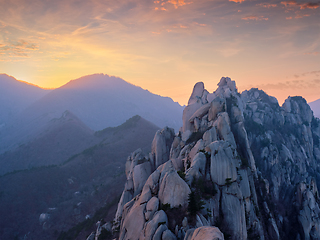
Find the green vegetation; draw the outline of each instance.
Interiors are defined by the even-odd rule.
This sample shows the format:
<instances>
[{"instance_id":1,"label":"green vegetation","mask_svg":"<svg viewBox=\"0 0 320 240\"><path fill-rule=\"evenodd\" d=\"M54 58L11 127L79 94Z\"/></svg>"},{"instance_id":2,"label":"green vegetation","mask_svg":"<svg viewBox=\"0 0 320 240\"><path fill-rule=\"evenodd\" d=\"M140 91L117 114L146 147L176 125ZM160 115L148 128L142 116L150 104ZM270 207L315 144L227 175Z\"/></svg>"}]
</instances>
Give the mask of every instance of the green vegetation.
<instances>
[{"instance_id":1,"label":"green vegetation","mask_svg":"<svg viewBox=\"0 0 320 240\"><path fill-rule=\"evenodd\" d=\"M202 149L198 152L201 152L205 154L207 160L209 160L211 156L212 155L208 152L207 152L203 149ZM217 150L216 151L217 153Z\"/></svg>"},{"instance_id":2,"label":"green vegetation","mask_svg":"<svg viewBox=\"0 0 320 240\"><path fill-rule=\"evenodd\" d=\"M165 220L164 222L160 222L158 223L158 227L162 225L165 225L166 224Z\"/></svg>"},{"instance_id":3,"label":"green vegetation","mask_svg":"<svg viewBox=\"0 0 320 240\"><path fill-rule=\"evenodd\" d=\"M190 222L194 221L194 218L199 211L205 207L203 207L204 203L205 202L201 199L209 199L217 193L217 191L213 182L204 178L199 178L197 179L193 179L192 183L191 184L191 193L189 194L188 201L188 211L190 218L191 216ZM207 209L207 216L212 216L212 215L211 211Z\"/></svg>"},{"instance_id":4,"label":"green vegetation","mask_svg":"<svg viewBox=\"0 0 320 240\"><path fill-rule=\"evenodd\" d=\"M191 191L190 195L189 193L188 204L188 210L189 214L191 217L195 217L197 212L203 209L204 202L201 200L200 196L193 191Z\"/></svg>"},{"instance_id":5,"label":"green vegetation","mask_svg":"<svg viewBox=\"0 0 320 240\"><path fill-rule=\"evenodd\" d=\"M199 178L197 179L193 179L192 184L191 182L191 187L196 193L200 198L208 199L213 196L217 193L215 186L212 181L208 180L206 180L203 178Z\"/></svg>"},{"instance_id":6,"label":"green vegetation","mask_svg":"<svg viewBox=\"0 0 320 240\"><path fill-rule=\"evenodd\" d=\"M174 232L176 224L179 223L181 223L184 218L185 216L186 218L186 209L179 205L179 207L171 207L170 204L161 204L159 210L164 210L168 218L168 228L173 232ZM158 226L159 226L162 224L166 224L166 222L160 222Z\"/></svg>"},{"instance_id":7,"label":"green vegetation","mask_svg":"<svg viewBox=\"0 0 320 240\"><path fill-rule=\"evenodd\" d=\"M185 182L185 176L186 176L185 172L179 170L178 172L177 170L177 172L181 179L182 178Z\"/></svg>"},{"instance_id":8,"label":"green vegetation","mask_svg":"<svg viewBox=\"0 0 320 240\"><path fill-rule=\"evenodd\" d=\"M226 178L225 181L225 185L230 186L232 183L231 178Z\"/></svg>"},{"instance_id":9,"label":"green vegetation","mask_svg":"<svg viewBox=\"0 0 320 240\"><path fill-rule=\"evenodd\" d=\"M168 203L164 204L162 204L160 205L160 209L158 210L162 210L166 212L167 211L171 209L171 205Z\"/></svg>"},{"instance_id":10,"label":"green vegetation","mask_svg":"<svg viewBox=\"0 0 320 240\"><path fill-rule=\"evenodd\" d=\"M212 217L212 212L209 208L205 209L207 210L207 213L205 217Z\"/></svg>"}]
</instances>

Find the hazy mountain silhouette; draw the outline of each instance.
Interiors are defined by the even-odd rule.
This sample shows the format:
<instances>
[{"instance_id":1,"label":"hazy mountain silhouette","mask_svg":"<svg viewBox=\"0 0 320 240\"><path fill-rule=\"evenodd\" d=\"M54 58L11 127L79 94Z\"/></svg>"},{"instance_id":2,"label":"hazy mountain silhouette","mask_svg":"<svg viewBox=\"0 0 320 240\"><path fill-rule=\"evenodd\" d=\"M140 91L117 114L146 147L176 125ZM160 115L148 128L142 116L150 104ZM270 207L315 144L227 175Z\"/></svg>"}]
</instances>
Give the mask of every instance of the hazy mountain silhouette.
<instances>
[{"instance_id":1,"label":"hazy mountain silhouette","mask_svg":"<svg viewBox=\"0 0 320 240\"><path fill-rule=\"evenodd\" d=\"M69 111L65 111L60 118L51 120L41 130L41 131L34 139L27 143L20 146L14 150L6 152L0 155L0 175L17 170L32 168L42 166L55 165L60 164L67 160L70 157L88 147L98 143L98 142L102 140L94 136L94 131L89 128L73 114Z\"/></svg>"},{"instance_id":2,"label":"hazy mountain silhouette","mask_svg":"<svg viewBox=\"0 0 320 240\"><path fill-rule=\"evenodd\" d=\"M43 89L34 85L25 83L26 82L19 81L12 77L5 74L0 74L0 129L6 125L13 117L24 109L31 104L42 97L50 91L50 90Z\"/></svg>"},{"instance_id":3,"label":"hazy mountain silhouette","mask_svg":"<svg viewBox=\"0 0 320 240\"><path fill-rule=\"evenodd\" d=\"M148 91L133 85L119 78L101 74L94 74L70 81L65 85L50 92L26 108L7 128L2 131L0 138L0 153L15 148L24 143L30 140L41 131L50 120L54 118L59 118L64 111L68 110L73 113L90 128L94 130L100 130L106 127L112 127L122 124L127 119L135 115L139 115L160 127L169 126L178 130L182 123L181 115L184 108L170 98L153 94Z\"/></svg>"},{"instance_id":4,"label":"hazy mountain silhouette","mask_svg":"<svg viewBox=\"0 0 320 240\"><path fill-rule=\"evenodd\" d=\"M317 100L309 103L308 103L312 110L314 114L314 116L320 118L320 99Z\"/></svg>"},{"instance_id":5,"label":"hazy mountain silhouette","mask_svg":"<svg viewBox=\"0 0 320 240\"><path fill-rule=\"evenodd\" d=\"M181 114L183 109L179 104L172 101L172 99L153 94L148 91L124 81L123 79L102 74L94 74L71 81L59 88L54 90L25 110L25 114L38 116L46 114L51 114L56 117L61 115L61 113L68 109L81 119L85 124L94 130L100 130L106 127L110 127L117 126L125 121L129 118L135 115L139 115L147 120L152 122L158 126L163 127L167 125L177 128L181 126Z\"/></svg>"},{"instance_id":6,"label":"hazy mountain silhouette","mask_svg":"<svg viewBox=\"0 0 320 240\"><path fill-rule=\"evenodd\" d=\"M119 196L126 179L125 174L125 163L128 156L134 149L141 148L148 153L151 148L151 142L158 127L139 116L135 116L118 127L110 127L93 134L85 128L80 132L86 132L90 139L98 139L97 144L74 155L59 166L52 166L36 168L10 173L0 177L0 239L13 239L17 237L22 238L26 235L30 239L57 239L60 231L67 230L76 223L83 221L87 215L93 216L96 210L110 202L117 196ZM70 120L70 124L63 125L75 129L83 128L68 111L61 119L56 119L54 124ZM56 141L50 132L43 134L41 138L29 144L30 148L38 149L42 148L40 139L47 142ZM79 145L79 140L70 137L70 141L63 143L69 146ZM50 158L53 153L50 149L43 149L42 156ZM27 152L33 152L25 147L19 150L22 157L24 149ZM46 216L43 221L39 221L39 217L43 212ZM111 213L112 218L116 209L116 201ZM56 148L56 143L51 147ZM61 162L60 158L55 162ZM72 134L77 135L74 130ZM60 137L64 135L57 133Z\"/></svg>"}]
</instances>

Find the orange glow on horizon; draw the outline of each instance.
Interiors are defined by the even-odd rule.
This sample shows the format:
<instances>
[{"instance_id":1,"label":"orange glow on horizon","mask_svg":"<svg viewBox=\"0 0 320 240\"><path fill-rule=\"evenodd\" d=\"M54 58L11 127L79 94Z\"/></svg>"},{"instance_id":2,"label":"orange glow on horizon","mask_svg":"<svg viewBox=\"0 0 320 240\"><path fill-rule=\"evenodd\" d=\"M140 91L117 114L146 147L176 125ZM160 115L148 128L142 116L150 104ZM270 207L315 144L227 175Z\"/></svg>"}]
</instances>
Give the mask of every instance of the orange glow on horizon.
<instances>
[{"instance_id":1,"label":"orange glow on horizon","mask_svg":"<svg viewBox=\"0 0 320 240\"><path fill-rule=\"evenodd\" d=\"M320 52L320 42L318 34L318 17L320 13L319 3L301 3L293 0L276 3L262 3L258 4L254 1L234 0L223 2L180 0L157 0L145 3L140 0L126 1L78 1L76 7L71 0L52 2L27 3L23 0L18 0L16 4L6 0L0 10L0 71L32 84L45 88L56 88L82 76L95 73L103 73L116 76L159 95L168 96L182 104L186 104L195 83L203 80L208 90L213 91L222 76L228 76L235 80L239 89L243 90L252 87L258 87L282 101L290 95L303 95L309 102L320 98L320 76L319 72Z\"/></svg>"}]
</instances>

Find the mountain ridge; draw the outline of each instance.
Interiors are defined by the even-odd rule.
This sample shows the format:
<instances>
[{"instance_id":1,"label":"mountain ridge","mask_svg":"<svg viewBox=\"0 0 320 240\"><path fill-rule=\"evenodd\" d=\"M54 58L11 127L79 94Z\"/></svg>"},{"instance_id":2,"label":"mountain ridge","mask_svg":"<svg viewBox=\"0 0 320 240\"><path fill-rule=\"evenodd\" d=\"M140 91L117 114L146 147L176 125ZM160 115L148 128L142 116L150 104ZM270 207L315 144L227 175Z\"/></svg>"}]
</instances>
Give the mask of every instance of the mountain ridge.
<instances>
[{"instance_id":1,"label":"mountain ridge","mask_svg":"<svg viewBox=\"0 0 320 240\"><path fill-rule=\"evenodd\" d=\"M18 80L13 77L6 74L0 74L0 126L3 125L3 128L11 120L12 120L14 116L24 109L25 107L39 99L51 90L41 88L38 86L22 81Z\"/></svg>"},{"instance_id":2,"label":"mountain ridge","mask_svg":"<svg viewBox=\"0 0 320 240\"><path fill-rule=\"evenodd\" d=\"M65 161L56 158L57 165L42 166L8 173L0 177L0 197L1 201L0 212L1 216L0 221L0 239L7 239L22 238L26 235L30 239L57 239L59 232L68 230L73 224L85 221L87 215L92 217L97 210L107 204L111 204L110 214L114 216L115 208L113 201L115 197L120 195L121 187L125 182L124 171L124 164L130 152L137 148L147 151L151 150L150 142L154 134L159 128L141 117L136 115L121 126L110 128L98 134L96 144L80 150ZM54 121L73 121L74 117L70 112L66 112L61 118ZM46 154L52 154L48 150Z\"/></svg>"},{"instance_id":3,"label":"mountain ridge","mask_svg":"<svg viewBox=\"0 0 320 240\"><path fill-rule=\"evenodd\" d=\"M308 103L311 108L313 112L316 117L320 118L320 99L319 99L317 100L316 100L312 102Z\"/></svg>"},{"instance_id":4,"label":"mountain ridge","mask_svg":"<svg viewBox=\"0 0 320 240\"><path fill-rule=\"evenodd\" d=\"M320 120L314 117L309 105L302 97L288 97L281 107L275 98L258 89L252 89L238 94L235 82L228 78L222 77L215 92L209 93L202 82L196 83L188 103L183 112L183 125L178 134L174 134L173 129L165 128L157 132L153 140L151 154L146 154L140 151L133 152L126 162L126 174L127 180L119 203L112 230L118 239L180 239L189 240L212 239L319 239L320 200L317 186L320 182ZM99 229L109 227L99 225L96 232L89 237L99 237Z\"/></svg>"},{"instance_id":5,"label":"mountain ridge","mask_svg":"<svg viewBox=\"0 0 320 240\"><path fill-rule=\"evenodd\" d=\"M89 128L71 112L67 110L62 115L60 118L55 118L50 121L35 135L33 139L26 143L21 145L14 150L8 151L0 155L0 164L1 166L0 175L13 171L43 166L54 165L58 165L76 153L92 145L96 144L99 140L94 138L94 131Z\"/></svg>"},{"instance_id":6,"label":"mountain ridge","mask_svg":"<svg viewBox=\"0 0 320 240\"><path fill-rule=\"evenodd\" d=\"M40 99L30 105L20 113L16 117L7 127L2 129L0 141L1 147L0 152L6 151L22 144L34 136L31 136L53 118L59 118L64 111L68 110L72 112L89 127L95 131L103 129L107 127L112 127L120 125L133 116L138 115L153 123L162 127L166 125L173 126L176 130L180 127L181 119L182 107L170 98L153 94L146 90L128 83L122 79L102 74L96 74L83 77L79 79L73 80L61 87L51 91Z\"/></svg>"}]
</instances>

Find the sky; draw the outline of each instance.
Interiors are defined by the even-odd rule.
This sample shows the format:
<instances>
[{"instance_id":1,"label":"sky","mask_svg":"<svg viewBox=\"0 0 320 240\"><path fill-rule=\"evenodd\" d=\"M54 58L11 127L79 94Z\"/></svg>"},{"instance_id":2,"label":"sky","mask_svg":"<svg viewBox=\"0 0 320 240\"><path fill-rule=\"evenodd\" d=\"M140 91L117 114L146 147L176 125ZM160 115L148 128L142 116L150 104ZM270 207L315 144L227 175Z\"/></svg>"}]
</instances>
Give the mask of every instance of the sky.
<instances>
[{"instance_id":1,"label":"sky","mask_svg":"<svg viewBox=\"0 0 320 240\"><path fill-rule=\"evenodd\" d=\"M207 90L211 92L215 90L221 77L229 77L236 82L239 91L256 87L278 98L280 105L289 96L302 95L309 102L320 98L320 1L301 1L217 0L206 1L201 0L54 0L0 0L0 73L5 73L21 80L47 88L56 88L74 79L97 72L120 77L126 81L160 95L170 97L181 104L186 104L196 82L203 81Z\"/></svg>"}]
</instances>

